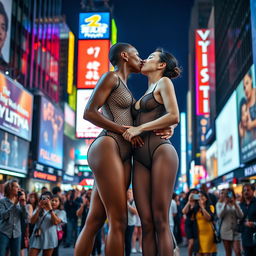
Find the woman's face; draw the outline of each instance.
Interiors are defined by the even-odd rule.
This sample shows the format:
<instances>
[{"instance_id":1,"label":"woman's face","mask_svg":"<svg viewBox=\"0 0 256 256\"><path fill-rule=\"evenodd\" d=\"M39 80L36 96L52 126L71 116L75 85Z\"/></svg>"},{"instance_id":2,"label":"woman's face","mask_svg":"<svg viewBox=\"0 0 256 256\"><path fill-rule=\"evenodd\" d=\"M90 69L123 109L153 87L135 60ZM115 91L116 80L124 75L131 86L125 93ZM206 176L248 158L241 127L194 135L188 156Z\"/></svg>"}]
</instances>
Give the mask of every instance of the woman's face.
<instances>
[{"instance_id":1,"label":"woman's face","mask_svg":"<svg viewBox=\"0 0 256 256\"><path fill-rule=\"evenodd\" d=\"M32 204L34 204L36 200L34 195L30 195L29 198L29 202Z\"/></svg>"},{"instance_id":2,"label":"woman's face","mask_svg":"<svg viewBox=\"0 0 256 256\"><path fill-rule=\"evenodd\" d=\"M54 209L58 209L58 208L60 204L60 202L59 198L55 197L51 200L52 208Z\"/></svg>"},{"instance_id":3,"label":"woman's face","mask_svg":"<svg viewBox=\"0 0 256 256\"><path fill-rule=\"evenodd\" d=\"M200 199L202 203L206 203L207 199L201 192L200 194Z\"/></svg>"},{"instance_id":4,"label":"woman's face","mask_svg":"<svg viewBox=\"0 0 256 256\"><path fill-rule=\"evenodd\" d=\"M226 196L226 190L224 189L222 189L220 193L220 200L224 200Z\"/></svg>"},{"instance_id":5,"label":"woman's face","mask_svg":"<svg viewBox=\"0 0 256 256\"><path fill-rule=\"evenodd\" d=\"M150 54L146 60L145 59L141 70L141 73L145 75L149 72L154 71L156 71L158 69L160 61L160 52L154 52Z\"/></svg>"},{"instance_id":6,"label":"woman's face","mask_svg":"<svg viewBox=\"0 0 256 256\"><path fill-rule=\"evenodd\" d=\"M245 95L247 99L247 100L251 98L253 90L252 91L253 87L252 89L253 85L252 87L252 80L251 78L247 73L243 79L243 84Z\"/></svg>"},{"instance_id":7,"label":"woman's face","mask_svg":"<svg viewBox=\"0 0 256 256\"><path fill-rule=\"evenodd\" d=\"M128 63L130 67L132 72L137 73L139 73L141 69L143 62L141 58L140 59L139 54L135 47L130 46L132 47L129 47L127 51L128 57Z\"/></svg>"}]
</instances>

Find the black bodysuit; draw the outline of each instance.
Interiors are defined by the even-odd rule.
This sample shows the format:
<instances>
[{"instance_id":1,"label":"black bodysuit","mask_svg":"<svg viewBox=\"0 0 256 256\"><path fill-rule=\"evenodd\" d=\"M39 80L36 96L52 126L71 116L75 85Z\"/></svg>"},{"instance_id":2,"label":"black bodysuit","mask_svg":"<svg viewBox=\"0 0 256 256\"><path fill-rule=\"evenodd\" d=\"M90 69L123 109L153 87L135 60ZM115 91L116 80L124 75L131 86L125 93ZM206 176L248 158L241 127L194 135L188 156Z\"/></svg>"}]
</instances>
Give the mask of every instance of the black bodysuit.
<instances>
[{"instance_id":1,"label":"black bodysuit","mask_svg":"<svg viewBox=\"0 0 256 256\"><path fill-rule=\"evenodd\" d=\"M137 126L154 120L166 114L166 111L164 105L156 101L154 95L155 87L153 91L147 94L141 98L140 102L140 107L138 110L135 108L135 104L133 104L132 111L132 115L134 119L134 125ZM133 153L134 159L139 162L147 168L151 170L152 164L153 154L158 147L163 144L171 144L170 140L162 139L161 140L161 136L155 135L154 131L147 131L140 135L144 142L143 146L139 148L134 148Z\"/></svg>"},{"instance_id":2,"label":"black bodysuit","mask_svg":"<svg viewBox=\"0 0 256 256\"><path fill-rule=\"evenodd\" d=\"M119 77L119 81L116 87L115 86L102 107L101 107L103 115L110 120L120 125L124 125L131 126L133 125L133 119L131 113L132 104L136 101L135 100L126 85L122 82ZM119 134L107 130L103 130L94 141L91 145L99 138L103 136L109 136L113 138L116 142L118 146L119 150L120 156L123 162L131 158L132 152L132 148L131 143L127 141ZM91 149L89 148L88 152Z\"/></svg>"}]
</instances>

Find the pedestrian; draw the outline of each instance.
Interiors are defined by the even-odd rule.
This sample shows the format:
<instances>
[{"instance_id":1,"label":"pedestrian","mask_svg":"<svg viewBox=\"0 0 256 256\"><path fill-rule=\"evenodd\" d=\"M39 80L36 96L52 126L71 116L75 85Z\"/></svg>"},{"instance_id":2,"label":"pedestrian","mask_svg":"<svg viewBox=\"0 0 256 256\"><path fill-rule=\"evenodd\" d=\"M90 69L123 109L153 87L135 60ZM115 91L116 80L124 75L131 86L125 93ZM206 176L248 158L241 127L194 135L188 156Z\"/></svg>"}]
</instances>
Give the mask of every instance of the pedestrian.
<instances>
[{"instance_id":1,"label":"pedestrian","mask_svg":"<svg viewBox=\"0 0 256 256\"><path fill-rule=\"evenodd\" d=\"M11 179L5 183L4 188L4 198L0 199L0 256L5 256L8 248L10 249L10 256L20 256L21 242L21 224L22 218L25 222L27 218L27 213L25 208L26 202L25 197L25 193L21 190L17 180Z\"/></svg>"},{"instance_id":2,"label":"pedestrian","mask_svg":"<svg viewBox=\"0 0 256 256\"><path fill-rule=\"evenodd\" d=\"M199 191L196 189L191 189L187 194L186 199L183 200L183 202L187 202L186 203L182 211L182 213L186 216L185 223L185 232L187 237L188 243L188 256L192 256L194 251L198 251L199 249L198 232L197 228L197 224L195 216L196 215L196 211L199 207L199 200L200 196L199 195Z\"/></svg>"},{"instance_id":3,"label":"pedestrian","mask_svg":"<svg viewBox=\"0 0 256 256\"><path fill-rule=\"evenodd\" d=\"M37 207L39 202L38 195L36 192L32 192L28 194L27 204L26 205L28 213L29 223L29 236L30 238L33 232L34 226L35 225L31 223L30 220L33 214L33 213Z\"/></svg>"},{"instance_id":4,"label":"pedestrian","mask_svg":"<svg viewBox=\"0 0 256 256\"><path fill-rule=\"evenodd\" d=\"M256 254L256 199L254 196L255 187L251 184L244 184L242 190L242 197L241 201L240 206L243 212L243 217L239 225L239 230L242 234L242 243L244 252L244 256L255 256Z\"/></svg>"},{"instance_id":5,"label":"pedestrian","mask_svg":"<svg viewBox=\"0 0 256 256\"><path fill-rule=\"evenodd\" d=\"M57 209L53 210L53 205L57 205L56 201L51 202L52 198L52 193L49 191L45 191L40 197L39 203L37 208L34 212L31 218L31 223L35 225L32 235L30 239L30 245L29 256L37 256L42 249L44 256L51 256L53 252L54 248L58 246L57 225L65 221L65 215L63 211Z\"/></svg>"},{"instance_id":6,"label":"pedestrian","mask_svg":"<svg viewBox=\"0 0 256 256\"><path fill-rule=\"evenodd\" d=\"M226 256L232 256L232 248L233 248L236 256L241 256L241 235L237 229L237 225L239 221L243 216L243 213L240 207L237 203L234 191L231 188L226 190L222 190L220 195L220 199L216 205L216 212L219 219L219 223L220 235L224 245ZM223 199L224 196L224 201Z\"/></svg>"},{"instance_id":7,"label":"pedestrian","mask_svg":"<svg viewBox=\"0 0 256 256\"><path fill-rule=\"evenodd\" d=\"M135 225L133 234L132 239L132 248L131 252L134 253L142 253L142 230L140 218L138 214L136 215L135 216ZM138 240L138 247L136 250L136 244Z\"/></svg>"},{"instance_id":8,"label":"pedestrian","mask_svg":"<svg viewBox=\"0 0 256 256\"><path fill-rule=\"evenodd\" d=\"M67 194L67 199L65 203L64 204L64 208L66 212L67 216L66 238L65 241L64 248L68 248L75 245L77 237L78 225L78 220L77 215L76 213L79 207L80 203L79 203L76 201L77 197L77 193L74 189Z\"/></svg>"},{"instance_id":9,"label":"pedestrian","mask_svg":"<svg viewBox=\"0 0 256 256\"><path fill-rule=\"evenodd\" d=\"M126 228L125 235L125 256L130 256L131 252L132 242L132 237L136 220L135 217L138 214L136 209L134 200L133 196L133 192L131 188L129 188L127 192L127 200L128 218L128 224Z\"/></svg>"}]
</instances>

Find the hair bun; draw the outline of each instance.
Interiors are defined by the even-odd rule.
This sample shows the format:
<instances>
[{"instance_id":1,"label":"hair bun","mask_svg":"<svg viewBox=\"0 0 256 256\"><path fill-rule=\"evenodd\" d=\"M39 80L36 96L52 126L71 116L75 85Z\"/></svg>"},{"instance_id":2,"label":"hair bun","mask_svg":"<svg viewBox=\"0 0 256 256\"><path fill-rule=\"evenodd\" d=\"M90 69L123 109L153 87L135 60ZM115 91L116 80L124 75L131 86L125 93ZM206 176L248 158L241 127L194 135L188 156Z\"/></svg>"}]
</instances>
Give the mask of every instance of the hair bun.
<instances>
[{"instance_id":1,"label":"hair bun","mask_svg":"<svg viewBox=\"0 0 256 256\"><path fill-rule=\"evenodd\" d=\"M175 66L171 72L170 71L171 78L175 78L179 77L182 71L180 67L176 66L176 68Z\"/></svg>"}]
</instances>

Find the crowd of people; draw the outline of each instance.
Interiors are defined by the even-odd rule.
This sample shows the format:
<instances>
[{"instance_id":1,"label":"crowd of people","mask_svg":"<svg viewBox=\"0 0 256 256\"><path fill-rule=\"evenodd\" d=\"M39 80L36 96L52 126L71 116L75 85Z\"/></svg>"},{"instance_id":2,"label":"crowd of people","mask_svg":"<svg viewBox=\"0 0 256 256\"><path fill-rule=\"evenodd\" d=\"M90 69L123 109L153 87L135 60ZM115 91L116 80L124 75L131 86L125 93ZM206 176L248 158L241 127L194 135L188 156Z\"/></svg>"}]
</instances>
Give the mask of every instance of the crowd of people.
<instances>
[{"instance_id":1,"label":"crowd of people","mask_svg":"<svg viewBox=\"0 0 256 256\"><path fill-rule=\"evenodd\" d=\"M41 250L44 256L59 255L58 250L61 243L64 248L74 247L79 233L83 229L89 211L92 189L80 191L76 189L63 192L58 186L49 191L44 187L40 193L33 192L28 193L21 188L16 180L8 180L4 186L4 195L0 200L0 256L24 256L26 249L29 256L39 255ZM209 193L204 185L200 190L194 188L186 193L174 194L170 200L169 219L170 229L174 235L179 246L187 247L187 255L208 256L217 254L217 243L223 243L226 256L237 255L251 256L256 255L256 209L255 184L244 184L241 194L237 194L230 188ZM127 196L128 223L125 234L125 255L128 256L133 253L142 253L142 234L140 221L134 200L132 189L128 189ZM108 220L98 232L94 244L92 255L102 255L102 251L108 235Z\"/></svg>"}]
</instances>

